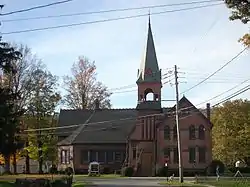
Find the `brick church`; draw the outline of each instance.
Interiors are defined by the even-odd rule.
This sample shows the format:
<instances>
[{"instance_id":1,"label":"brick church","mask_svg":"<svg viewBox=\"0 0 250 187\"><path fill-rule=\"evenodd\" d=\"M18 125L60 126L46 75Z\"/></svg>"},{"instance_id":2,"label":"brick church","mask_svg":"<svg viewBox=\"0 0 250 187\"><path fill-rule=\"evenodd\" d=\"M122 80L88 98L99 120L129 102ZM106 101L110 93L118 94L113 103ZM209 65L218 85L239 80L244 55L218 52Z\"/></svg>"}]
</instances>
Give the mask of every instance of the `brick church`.
<instances>
[{"instance_id":1,"label":"brick church","mask_svg":"<svg viewBox=\"0 0 250 187\"><path fill-rule=\"evenodd\" d=\"M132 109L100 109L97 101L96 106L93 110L82 109L84 110L67 110L61 109L59 117L59 126L66 127L57 130L58 138L58 156L59 160L58 167L60 171L68 167L72 167L76 173L87 173L89 162L96 161L100 163L102 171L106 173L111 173L116 170L120 170L123 166L129 166L134 167L134 176L155 176L158 169L162 167L167 163L170 170L178 170L178 162L177 135L175 117L175 106L167 108L161 107L161 90L162 86L161 77L161 71L158 65L150 21L149 20L145 56L141 63L136 81L138 88L137 106ZM212 125L210 121L210 108L208 103L205 115L201 112L184 96L179 100L180 114L180 131L182 150L184 172L190 170L194 171L203 170L212 162L212 146L211 133ZM153 100L147 100L147 95L153 92Z\"/></svg>"}]
</instances>

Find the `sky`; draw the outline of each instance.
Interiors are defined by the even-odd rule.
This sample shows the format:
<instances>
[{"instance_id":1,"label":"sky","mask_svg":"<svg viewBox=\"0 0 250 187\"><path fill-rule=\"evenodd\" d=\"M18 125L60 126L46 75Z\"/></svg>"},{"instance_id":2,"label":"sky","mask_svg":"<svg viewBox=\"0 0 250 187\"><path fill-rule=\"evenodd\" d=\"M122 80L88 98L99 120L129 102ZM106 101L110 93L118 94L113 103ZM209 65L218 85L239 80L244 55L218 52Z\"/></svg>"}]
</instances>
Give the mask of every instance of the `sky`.
<instances>
[{"instance_id":1,"label":"sky","mask_svg":"<svg viewBox=\"0 0 250 187\"><path fill-rule=\"evenodd\" d=\"M25 44L31 48L33 53L42 60L53 74L59 76L61 83L63 75L70 75L70 69L79 56L86 56L97 64L97 79L111 89L135 84L133 88L114 90L111 98L112 108L134 108L137 103L137 90L136 83L137 73L143 54L146 42L148 22L148 16L93 24L88 24L72 27L16 34L3 34L9 32L29 29L100 20L111 18L116 18L148 13L149 9L86 15L56 18L11 22L7 20L42 16L66 14L124 8L128 8L175 3L190 2L191 0L123 0L116 1L111 0L76 0L67 3L22 13L1 17L2 23L0 30L5 41ZM211 98L235 86L249 78L250 60L249 50L245 51L242 55L205 82L187 92L186 90L201 81L226 63L245 47L237 41L243 34L249 31L249 25L243 24L239 21L229 21L230 11L224 4L216 6L192 10L160 14L153 14L159 12L209 4L204 3L199 5L174 6L161 8L151 8L151 24L155 45L158 62L163 74L167 72L177 65L179 73L179 86L180 98L184 95L195 105L202 103L199 107L205 106L205 102ZM0 0L0 4L6 4L1 13L17 10L54 2L57 0L45 0L41 1L27 0L23 1L17 0ZM171 77L169 82L162 87L162 100L175 100L175 88ZM250 81L233 90L210 101L211 104L215 104L222 99L249 84ZM249 91L235 98L250 99ZM171 106L175 103L168 101L163 101L162 106ZM63 87L60 92L64 93Z\"/></svg>"}]
</instances>

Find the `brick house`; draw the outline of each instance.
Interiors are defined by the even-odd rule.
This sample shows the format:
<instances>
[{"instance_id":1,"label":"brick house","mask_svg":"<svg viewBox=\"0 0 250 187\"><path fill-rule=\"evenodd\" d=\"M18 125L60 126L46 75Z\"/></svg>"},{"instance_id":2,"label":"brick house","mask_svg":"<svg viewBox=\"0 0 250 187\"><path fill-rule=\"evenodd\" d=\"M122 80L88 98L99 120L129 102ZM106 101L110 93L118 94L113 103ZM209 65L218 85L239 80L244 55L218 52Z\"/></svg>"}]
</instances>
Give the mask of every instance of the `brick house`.
<instances>
[{"instance_id":1,"label":"brick house","mask_svg":"<svg viewBox=\"0 0 250 187\"><path fill-rule=\"evenodd\" d=\"M61 110L59 117L59 126L63 126L68 128L62 128L57 130L59 140L58 147L59 169L64 169L67 167L73 167L76 172L87 172L88 163L92 161L96 161L100 162L103 170L111 172L118 170L123 166L132 166L135 170L135 175L142 176L154 176L158 168L162 167L167 162L170 170L178 170L177 135L175 120L175 106L167 108L161 107L161 94L162 82L161 71L158 65L154 44L150 21L149 21L147 41L145 55L138 72L137 82L138 88L138 103L135 109L100 109L96 100L96 108L92 110ZM208 103L207 108L207 116L200 112L184 95L179 102L180 112L180 130L182 149L184 171L193 170L203 170L212 162L212 146L211 133L212 125L209 119L210 113L210 108ZM149 100L147 96L149 93L153 94L153 99Z\"/></svg>"}]
</instances>

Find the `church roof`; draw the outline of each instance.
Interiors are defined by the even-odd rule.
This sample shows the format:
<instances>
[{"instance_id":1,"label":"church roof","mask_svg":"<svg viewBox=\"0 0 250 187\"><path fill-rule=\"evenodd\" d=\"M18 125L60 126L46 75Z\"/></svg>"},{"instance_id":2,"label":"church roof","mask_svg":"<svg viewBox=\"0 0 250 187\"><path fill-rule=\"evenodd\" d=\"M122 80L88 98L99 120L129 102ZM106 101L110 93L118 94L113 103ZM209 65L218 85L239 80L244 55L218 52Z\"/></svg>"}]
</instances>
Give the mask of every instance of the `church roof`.
<instances>
[{"instance_id":1,"label":"church roof","mask_svg":"<svg viewBox=\"0 0 250 187\"><path fill-rule=\"evenodd\" d=\"M144 56L141 62L140 68L138 72L138 76L137 83L142 82L161 82L161 72L159 69L156 53L155 48L152 31L151 27L150 18L149 19L148 28L148 32L146 46Z\"/></svg>"},{"instance_id":2,"label":"church roof","mask_svg":"<svg viewBox=\"0 0 250 187\"><path fill-rule=\"evenodd\" d=\"M66 138L57 144L60 145L78 144L85 143L126 143L127 137L132 129L136 122L137 113L136 109L102 109L94 111L95 110L77 110L61 110L59 117L59 126L66 126L79 125L74 128L70 128L58 129L56 133L59 136L69 136ZM121 120L125 118L127 120Z\"/></svg>"}]
</instances>

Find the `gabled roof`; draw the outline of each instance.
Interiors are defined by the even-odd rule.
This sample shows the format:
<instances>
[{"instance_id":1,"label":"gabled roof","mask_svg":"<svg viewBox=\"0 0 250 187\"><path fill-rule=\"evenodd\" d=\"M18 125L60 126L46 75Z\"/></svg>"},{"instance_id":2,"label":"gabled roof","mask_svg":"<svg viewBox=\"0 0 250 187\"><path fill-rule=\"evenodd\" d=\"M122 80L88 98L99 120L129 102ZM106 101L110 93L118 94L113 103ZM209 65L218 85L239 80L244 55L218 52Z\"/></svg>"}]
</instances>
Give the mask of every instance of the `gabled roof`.
<instances>
[{"instance_id":1,"label":"gabled roof","mask_svg":"<svg viewBox=\"0 0 250 187\"><path fill-rule=\"evenodd\" d=\"M61 110L59 118L59 126L78 125L80 127L73 129L76 131L72 131L72 134L63 141L59 142L59 145L79 144L86 143L125 143L128 135L132 128L136 122L137 113L136 109L102 109L94 111L90 110ZM69 131L64 129L58 129L57 133L59 136L63 136L65 131ZM88 120L88 123L85 121Z\"/></svg>"},{"instance_id":2,"label":"gabled roof","mask_svg":"<svg viewBox=\"0 0 250 187\"><path fill-rule=\"evenodd\" d=\"M179 100L179 109L181 112L180 114L183 116L194 114L200 115L205 120L210 124L212 125L211 121L205 116L203 112L202 112L198 109L184 96ZM172 112L175 111L176 105L174 105L170 111Z\"/></svg>"},{"instance_id":3,"label":"gabled roof","mask_svg":"<svg viewBox=\"0 0 250 187\"><path fill-rule=\"evenodd\" d=\"M146 47L144 56L141 62L140 69L139 68L137 83L142 82L161 82L161 72L159 69L156 53L155 48L152 32L151 27L150 19L149 17L148 29L148 33ZM151 75L147 75L147 73L151 73Z\"/></svg>"}]
</instances>

